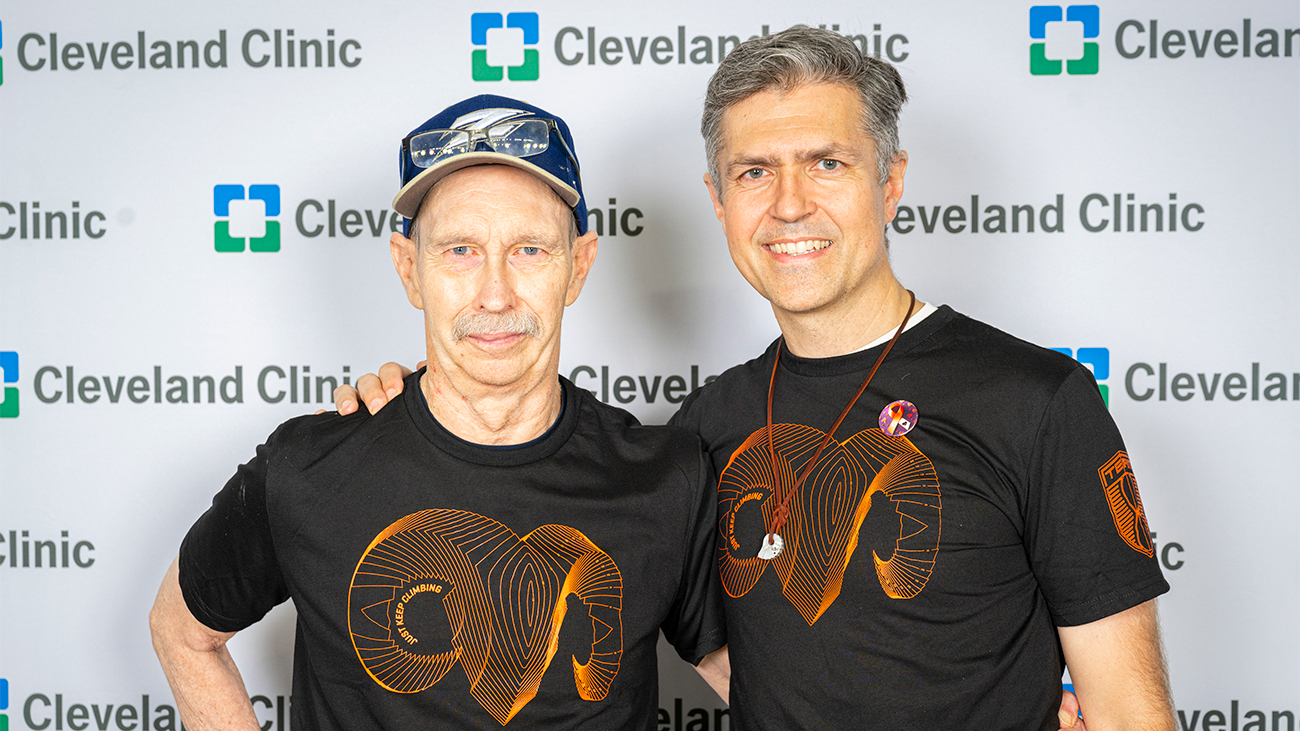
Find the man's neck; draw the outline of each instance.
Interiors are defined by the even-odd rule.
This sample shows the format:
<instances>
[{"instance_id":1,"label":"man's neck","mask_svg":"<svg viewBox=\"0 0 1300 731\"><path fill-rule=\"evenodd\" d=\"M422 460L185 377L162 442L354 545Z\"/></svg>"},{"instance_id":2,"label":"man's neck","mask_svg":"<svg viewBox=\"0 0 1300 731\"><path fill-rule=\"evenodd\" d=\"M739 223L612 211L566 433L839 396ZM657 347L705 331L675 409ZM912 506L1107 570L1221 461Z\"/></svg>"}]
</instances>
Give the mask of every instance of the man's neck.
<instances>
[{"instance_id":1,"label":"man's neck","mask_svg":"<svg viewBox=\"0 0 1300 731\"><path fill-rule=\"evenodd\" d=\"M553 426L561 411L563 394L555 367L509 386L491 386L474 381L462 373L453 375L433 365L433 361L420 380L420 385L433 417L452 434L468 442L485 445L507 445L524 444L544 434Z\"/></svg>"},{"instance_id":2,"label":"man's neck","mask_svg":"<svg viewBox=\"0 0 1300 731\"><path fill-rule=\"evenodd\" d=\"M863 287L860 292L814 311L804 312L774 311L789 352L801 357L824 358L852 353L884 335L896 330L907 313L911 297L903 286L891 274L876 286ZM925 304L918 300L913 308L913 315Z\"/></svg>"}]
</instances>

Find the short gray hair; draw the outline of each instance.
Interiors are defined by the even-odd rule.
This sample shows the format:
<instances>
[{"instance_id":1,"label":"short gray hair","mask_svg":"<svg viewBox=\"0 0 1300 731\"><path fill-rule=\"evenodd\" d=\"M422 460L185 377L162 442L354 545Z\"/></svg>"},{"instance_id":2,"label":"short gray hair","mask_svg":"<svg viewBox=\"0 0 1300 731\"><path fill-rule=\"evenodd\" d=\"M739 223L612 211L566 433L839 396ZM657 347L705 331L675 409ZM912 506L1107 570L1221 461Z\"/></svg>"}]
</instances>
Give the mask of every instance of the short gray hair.
<instances>
[{"instance_id":1,"label":"short gray hair","mask_svg":"<svg viewBox=\"0 0 1300 731\"><path fill-rule=\"evenodd\" d=\"M876 142L878 182L883 184L899 151L898 119L902 106L907 99L903 81L896 68L887 62L864 53L853 40L836 32L797 25L783 31L743 42L722 60L708 85L701 124L710 174L720 195L724 192L718 159L722 146L722 118L727 109L757 93L772 90L787 92L806 83L840 83L857 90L862 106L864 131Z\"/></svg>"}]
</instances>

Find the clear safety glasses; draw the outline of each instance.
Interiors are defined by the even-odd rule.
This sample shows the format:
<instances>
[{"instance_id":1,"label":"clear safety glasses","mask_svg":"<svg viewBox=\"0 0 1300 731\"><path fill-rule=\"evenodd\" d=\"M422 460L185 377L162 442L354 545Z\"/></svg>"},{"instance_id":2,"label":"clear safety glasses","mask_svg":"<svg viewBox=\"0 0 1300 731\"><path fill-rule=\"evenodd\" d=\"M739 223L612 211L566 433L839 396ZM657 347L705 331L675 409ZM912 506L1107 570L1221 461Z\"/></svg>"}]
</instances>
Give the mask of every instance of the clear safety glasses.
<instances>
[{"instance_id":1,"label":"clear safety glasses","mask_svg":"<svg viewBox=\"0 0 1300 731\"><path fill-rule=\"evenodd\" d=\"M553 129L566 155L573 164L575 173L579 170L576 157L563 138L554 120L542 118L534 118L525 120L503 121L481 129L468 130L448 129L434 129L415 134L403 140L403 147L409 151L411 160L415 166L426 169L447 158L474 151L479 144L485 144L495 152L515 157L524 158L540 154L548 149L550 142L550 133Z\"/></svg>"}]
</instances>

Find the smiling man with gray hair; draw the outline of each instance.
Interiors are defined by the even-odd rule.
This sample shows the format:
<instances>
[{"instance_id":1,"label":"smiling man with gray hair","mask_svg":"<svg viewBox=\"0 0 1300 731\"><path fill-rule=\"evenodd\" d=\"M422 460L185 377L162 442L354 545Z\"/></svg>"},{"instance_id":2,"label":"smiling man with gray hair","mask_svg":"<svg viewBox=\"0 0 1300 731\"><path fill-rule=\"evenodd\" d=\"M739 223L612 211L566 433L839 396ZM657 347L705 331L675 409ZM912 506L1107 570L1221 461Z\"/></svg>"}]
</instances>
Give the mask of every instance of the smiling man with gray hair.
<instances>
[{"instance_id":1,"label":"smiling man with gray hair","mask_svg":"<svg viewBox=\"0 0 1300 731\"><path fill-rule=\"evenodd\" d=\"M1068 667L1090 730L1174 728L1153 599L1169 589L1157 564L1128 454L1089 370L1066 356L1031 345L950 309L920 302L892 273L885 233L901 198L908 157L898 147L897 118L907 96L899 72L834 32L798 27L743 44L725 59L709 83L702 122L710 171L705 179L734 262L747 281L770 302L783 336L758 358L728 371L689 397L671 422L701 435L719 473L720 572L727 599L733 717L738 728L1054 729L1063 667Z\"/></svg>"}]
</instances>

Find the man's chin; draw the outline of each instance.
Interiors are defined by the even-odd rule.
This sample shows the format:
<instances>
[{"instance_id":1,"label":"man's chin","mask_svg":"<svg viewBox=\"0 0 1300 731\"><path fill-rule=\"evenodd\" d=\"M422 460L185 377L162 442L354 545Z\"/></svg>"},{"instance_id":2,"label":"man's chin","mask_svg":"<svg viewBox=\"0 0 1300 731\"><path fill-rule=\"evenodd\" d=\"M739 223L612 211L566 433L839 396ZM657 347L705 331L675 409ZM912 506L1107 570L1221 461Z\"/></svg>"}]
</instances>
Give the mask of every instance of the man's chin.
<instances>
[{"instance_id":1,"label":"man's chin","mask_svg":"<svg viewBox=\"0 0 1300 731\"><path fill-rule=\"evenodd\" d=\"M779 291L767 298L775 310L795 314L802 314L814 312L824 307L834 299L831 295L814 291L796 289L792 291Z\"/></svg>"},{"instance_id":2,"label":"man's chin","mask_svg":"<svg viewBox=\"0 0 1300 731\"><path fill-rule=\"evenodd\" d=\"M473 381L484 386L497 387L507 387L517 384L526 379L535 364L535 360L531 360L516 352L512 352L508 357L504 353L499 357L471 357L461 362L461 370Z\"/></svg>"},{"instance_id":3,"label":"man's chin","mask_svg":"<svg viewBox=\"0 0 1300 731\"><path fill-rule=\"evenodd\" d=\"M516 372L511 373L494 373L470 374L471 379L480 386L494 388L506 388L520 384L524 379L524 374Z\"/></svg>"}]
</instances>

